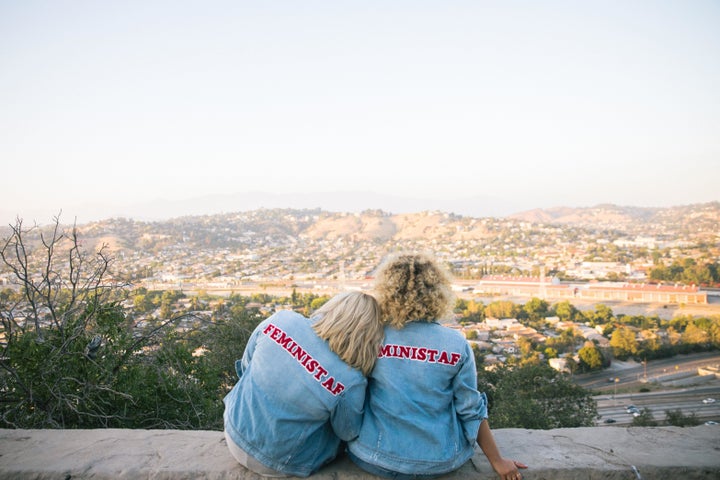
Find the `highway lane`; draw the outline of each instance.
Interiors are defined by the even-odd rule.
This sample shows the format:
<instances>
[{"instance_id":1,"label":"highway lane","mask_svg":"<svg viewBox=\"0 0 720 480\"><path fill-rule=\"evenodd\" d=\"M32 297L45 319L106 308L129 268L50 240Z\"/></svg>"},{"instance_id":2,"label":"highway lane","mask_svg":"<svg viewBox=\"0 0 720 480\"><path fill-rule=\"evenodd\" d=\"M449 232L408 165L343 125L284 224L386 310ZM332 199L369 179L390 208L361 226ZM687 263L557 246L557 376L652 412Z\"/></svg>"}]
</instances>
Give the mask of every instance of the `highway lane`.
<instances>
[{"instance_id":1,"label":"highway lane","mask_svg":"<svg viewBox=\"0 0 720 480\"><path fill-rule=\"evenodd\" d=\"M646 365L635 362L616 362L609 369L589 374L575 375L573 379L576 383L597 393L595 397L598 404L599 419L596 424L606 426L626 426L632 423L633 415L626 412L627 405L634 405L641 409L648 408L657 422L663 424L666 418L666 411L680 410L684 415L694 415L703 422L709 420L720 421L720 380L714 380L702 384L680 388L664 385L656 380L677 377L687 377L697 374L697 368L720 365L720 354L716 352L704 352L699 354L679 355L671 358L648 361ZM703 404L702 400L709 397L717 401L712 404ZM604 422L610 417L616 422L609 424ZM639 392L644 387L654 391Z\"/></svg>"},{"instance_id":2,"label":"highway lane","mask_svg":"<svg viewBox=\"0 0 720 480\"><path fill-rule=\"evenodd\" d=\"M632 414L626 412L626 408L630 405L635 405L639 409L648 408L652 413L655 420L662 425L666 418L666 411L680 410L686 416L693 414L703 422L709 420L720 421L720 385L715 385L696 388L615 395L607 394L594 397L597 402L599 418L597 425L615 425L626 426L632 423L633 418ZM701 401L706 398L714 398L717 402L706 405ZM612 424L604 423L609 417L616 421Z\"/></svg>"},{"instance_id":3,"label":"highway lane","mask_svg":"<svg viewBox=\"0 0 720 480\"><path fill-rule=\"evenodd\" d=\"M647 366L637 362L614 362L611 367L602 371L588 374L575 375L573 379L575 383L591 390L604 392L611 391L622 391L623 387L634 386L646 379L651 380L674 374L689 373L695 373L699 367L716 366L720 365L720 354L716 352L704 352L695 354L679 355L670 358L647 361Z\"/></svg>"}]
</instances>

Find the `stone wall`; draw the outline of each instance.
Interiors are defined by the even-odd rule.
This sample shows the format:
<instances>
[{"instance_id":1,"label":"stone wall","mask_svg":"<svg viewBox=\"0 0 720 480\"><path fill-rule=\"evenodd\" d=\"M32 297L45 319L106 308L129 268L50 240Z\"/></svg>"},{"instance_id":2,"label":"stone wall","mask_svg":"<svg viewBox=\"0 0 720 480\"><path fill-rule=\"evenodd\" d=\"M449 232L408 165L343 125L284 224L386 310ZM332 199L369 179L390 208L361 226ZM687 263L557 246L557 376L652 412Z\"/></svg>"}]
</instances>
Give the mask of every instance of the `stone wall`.
<instances>
[{"instance_id":1,"label":"stone wall","mask_svg":"<svg viewBox=\"0 0 720 480\"><path fill-rule=\"evenodd\" d=\"M25 480L129 479L178 480L239 480L260 478L236 463L228 451L222 431L136 430L109 429L103 430L0 430L0 479ZM606 427L546 430L507 429L494 431L495 438L504 455L530 465L523 473L526 480L605 479L720 479L720 425L704 425L690 428L669 427L639 428ZM356 467L344 456L331 463L312 478L328 480L352 479L359 480L374 478ZM490 480L497 478L479 448L473 459L456 472L442 477L446 479Z\"/></svg>"}]
</instances>

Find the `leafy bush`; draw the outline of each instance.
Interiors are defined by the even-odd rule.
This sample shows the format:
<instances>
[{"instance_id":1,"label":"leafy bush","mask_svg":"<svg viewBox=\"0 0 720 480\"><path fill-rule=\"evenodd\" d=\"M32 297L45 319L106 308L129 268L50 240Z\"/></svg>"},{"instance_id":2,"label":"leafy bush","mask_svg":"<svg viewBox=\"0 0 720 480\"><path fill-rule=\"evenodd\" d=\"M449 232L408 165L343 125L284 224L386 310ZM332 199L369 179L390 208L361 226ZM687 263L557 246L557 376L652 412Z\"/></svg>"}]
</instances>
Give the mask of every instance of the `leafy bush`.
<instances>
[{"instance_id":1,"label":"leafy bush","mask_svg":"<svg viewBox=\"0 0 720 480\"><path fill-rule=\"evenodd\" d=\"M643 408L638 416L634 416L631 426L648 427L657 426L657 422L654 417L651 410L647 408Z\"/></svg>"},{"instance_id":2,"label":"leafy bush","mask_svg":"<svg viewBox=\"0 0 720 480\"><path fill-rule=\"evenodd\" d=\"M701 422L694 413L687 415L683 414L680 409L677 409L673 411L667 410L665 412L666 416L666 420L669 425L682 427L691 426L698 426Z\"/></svg>"},{"instance_id":3,"label":"leafy bush","mask_svg":"<svg viewBox=\"0 0 720 480\"><path fill-rule=\"evenodd\" d=\"M164 320L150 319L142 328L126 317L119 301L128 297L127 286L113 281L110 272L112 261L102 246L91 254L83 250L74 229L65 233L57 220L50 230L24 229L20 220L12 229L11 236L3 241L0 257L4 268L14 274L15 288L0 292L1 347L0 358L0 428L129 428L222 429L222 398L235 381L234 360L242 355L246 340L259 319L243 312L225 322L217 323L191 315L182 315Z\"/></svg>"},{"instance_id":4,"label":"leafy bush","mask_svg":"<svg viewBox=\"0 0 720 480\"><path fill-rule=\"evenodd\" d=\"M493 428L513 428L546 429L569 427L592 426L597 415L597 404L588 391L575 384L565 375L544 364L528 365L516 368L502 367L490 372L479 372L478 387L488 395L490 404L489 421Z\"/></svg>"}]
</instances>

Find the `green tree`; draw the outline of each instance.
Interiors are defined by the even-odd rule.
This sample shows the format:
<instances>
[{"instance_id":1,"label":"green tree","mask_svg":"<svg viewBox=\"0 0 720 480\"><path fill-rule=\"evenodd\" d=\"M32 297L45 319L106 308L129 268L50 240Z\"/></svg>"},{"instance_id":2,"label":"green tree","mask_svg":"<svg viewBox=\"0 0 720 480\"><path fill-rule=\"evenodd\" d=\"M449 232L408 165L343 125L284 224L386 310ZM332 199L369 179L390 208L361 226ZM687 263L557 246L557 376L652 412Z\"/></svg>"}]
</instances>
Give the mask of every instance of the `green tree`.
<instances>
[{"instance_id":1,"label":"green tree","mask_svg":"<svg viewBox=\"0 0 720 480\"><path fill-rule=\"evenodd\" d=\"M615 318L612 309L606 305L602 304L597 304L594 313L593 323L598 324L606 324L612 322Z\"/></svg>"},{"instance_id":2,"label":"green tree","mask_svg":"<svg viewBox=\"0 0 720 480\"><path fill-rule=\"evenodd\" d=\"M635 334L630 328L624 327L620 327L613 332L610 341L610 345L613 350L613 355L617 358L622 360L634 355L638 352L638 346Z\"/></svg>"},{"instance_id":3,"label":"green tree","mask_svg":"<svg viewBox=\"0 0 720 480\"><path fill-rule=\"evenodd\" d=\"M520 358L519 363L522 365L533 365L541 363L541 358L539 352L535 350L536 345L529 339L525 337L520 337L517 342L519 348Z\"/></svg>"},{"instance_id":4,"label":"green tree","mask_svg":"<svg viewBox=\"0 0 720 480\"><path fill-rule=\"evenodd\" d=\"M555 337L551 337L546 340L546 346L552 348L560 353L574 353L575 348L575 344L579 337L573 328L569 328L561 331L559 336Z\"/></svg>"},{"instance_id":5,"label":"green tree","mask_svg":"<svg viewBox=\"0 0 720 480\"><path fill-rule=\"evenodd\" d=\"M685 258L685 259L673 261L671 265L667 266L660 263L649 270L649 279L661 282L670 282L699 285L716 284L720 279L718 272L718 266L717 262L706 262L701 264L696 262L693 258Z\"/></svg>"},{"instance_id":6,"label":"green tree","mask_svg":"<svg viewBox=\"0 0 720 480\"><path fill-rule=\"evenodd\" d=\"M709 326L707 331L708 333L709 339L714 348L720 348L720 318L715 318Z\"/></svg>"},{"instance_id":7,"label":"green tree","mask_svg":"<svg viewBox=\"0 0 720 480\"><path fill-rule=\"evenodd\" d=\"M518 348L521 356L526 357L530 356L534 350L534 346L531 340L525 337L520 337L517 341Z\"/></svg>"},{"instance_id":8,"label":"green tree","mask_svg":"<svg viewBox=\"0 0 720 480\"><path fill-rule=\"evenodd\" d=\"M546 347L544 351L544 353L545 357L549 359L554 358L558 358L558 351L555 349L551 347Z\"/></svg>"},{"instance_id":9,"label":"green tree","mask_svg":"<svg viewBox=\"0 0 720 480\"><path fill-rule=\"evenodd\" d=\"M581 371L586 372L595 370L599 370L603 368L603 357L601 351L591 342L580 349L578 353L580 364L579 366Z\"/></svg>"},{"instance_id":10,"label":"green tree","mask_svg":"<svg viewBox=\"0 0 720 480\"><path fill-rule=\"evenodd\" d=\"M485 319L485 308L484 303L471 300L464 303L461 307L460 313L465 321L476 323L481 322Z\"/></svg>"},{"instance_id":11,"label":"green tree","mask_svg":"<svg viewBox=\"0 0 720 480\"><path fill-rule=\"evenodd\" d=\"M566 368L568 372L569 372L571 376L578 372L580 367L578 363L572 355L568 355L565 357L566 363Z\"/></svg>"},{"instance_id":12,"label":"green tree","mask_svg":"<svg viewBox=\"0 0 720 480\"><path fill-rule=\"evenodd\" d=\"M527 314L529 319L534 320L538 320L542 318L546 317L549 311L549 306L547 301L534 297L523 306L523 311Z\"/></svg>"},{"instance_id":13,"label":"green tree","mask_svg":"<svg viewBox=\"0 0 720 480\"><path fill-rule=\"evenodd\" d=\"M547 429L570 427L592 426L597 415L597 405L589 392L574 383L568 378L545 364L524 366L511 369L506 367L498 369L487 377L479 379L478 388L488 388L491 399L490 421L494 428L514 428Z\"/></svg>"},{"instance_id":14,"label":"green tree","mask_svg":"<svg viewBox=\"0 0 720 480\"><path fill-rule=\"evenodd\" d=\"M557 303L554 307L555 315L559 317L563 321L574 321L579 314L579 311L571 303L567 301Z\"/></svg>"},{"instance_id":15,"label":"green tree","mask_svg":"<svg viewBox=\"0 0 720 480\"><path fill-rule=\"evenodd\" d=\"M160 318L163 319L168 319L172 318L173 313L173 309L171 303L167 301L163 300L160 306Z\"/></svg>"},{"instance_id":16,"label":"green tree","mask_svg":"<svg viewBox=\"0 0 720 480\"><path fill-rule=\"evenodd\" d=\"M607 323L609 324L605 324L602 330L602 335L607 337L611 336L614 331L615 331L615 327L616 326L611 323Z\"/></svg>"},{"instance_id":17,"label":"green tree","mask_svg":"<svg viewBox=\"0 0 720 480\"><path fill-rule=\"evenodd\" d=\"M663 347L662 343L660 340L660 338L650 332L645 332L646 338L639 344L638 349L638 354L644 358L658 358L659 354Z\"/></svg>"},{"instance_id":18,"label":"green tree","mask_svg":"<svg viewBox=\"0 0 720 480\"><path fill-rule=\"evenodd\" d=\"M325 296L321 296L323 297L318 297L312 300L310 304L309 309L308 315L322 307L330 298L331 297Z\"/></svg>"},{"instance_id":19,"label":"green tree","mask_svg":"<svg viewBox=\"0 0 720 480\"><path fill-rule=\"evenodd\" d=\"M133 302L134 310L139 313L149 313L153 308L152 304L148 301L149 299L146 294L136 294L133 298Z\"/></svg>"},{"instance_id":20,"label":"green tree","mask_svg":"<svg viewBox=\"0 0 720 480\"><path fill-rule=\"evenodd\" d=\"M656 249L655 249L651 252L651 256L653 263L654 266L657 266L661 264L661 260L662 254Z\"/></svg>"},{"instance_id":21,"label":"green tree","mask_svg":"<svg viewBox=\"0 0 720 480\"><path fill-rule=\"evenodd\" d=\"M684 333L682 335L682 342L686 344L693 345L704 345L709 343L709 338L708 332L697 326L695 322L690 322L687 326Z\"/></svg>"},{"instance_id":22,"label":"green tree","mask_svg":"<svg viewBox=\"0 0 720 480\"><path fill-rule=\"evenodd\" d=\"M508 318L514 318L517 316L518 308L513 302L507 301L495 301L488 304L485 308L485 316L491 318L505 319Z\"/></svg>"}]
</instances>

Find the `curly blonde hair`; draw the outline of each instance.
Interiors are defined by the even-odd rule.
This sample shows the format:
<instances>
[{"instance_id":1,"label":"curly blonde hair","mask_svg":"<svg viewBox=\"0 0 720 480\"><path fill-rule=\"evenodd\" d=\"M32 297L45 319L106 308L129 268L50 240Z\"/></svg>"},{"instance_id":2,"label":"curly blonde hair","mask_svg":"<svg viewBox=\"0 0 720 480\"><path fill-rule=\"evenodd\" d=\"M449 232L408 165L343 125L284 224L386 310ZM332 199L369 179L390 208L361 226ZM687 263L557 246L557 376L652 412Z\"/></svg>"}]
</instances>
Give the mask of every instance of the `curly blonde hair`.
<instances>
[{"instance_id":1,"label":"curly blonde hair","mask_svg":"<svg viewBox=\"0 0 720 480\"><path fill-rule=\"evenodd\" d=\"M376 276L375 293L381 308L384 323L398 329L413 321L433 321L444 318L451 314L454 303L454 295L451 288L451 277L431 255L406 253L392 256L381 265Z\"/></svg>"},{"instance_id":2,"label":"curly blonde hair","mask_svg":"<svg viewBox=\"0 0 720 480\"><path fill-rule=\"evenodd\" d=\"M320 317L313 324L313 328L320 338L327 341L330 348L335 353L346 363L352 367L359 369L364 375L368 375L373 368L384 336L384 330L380 318L380 309L377 301L373 296L360 292L344 292L332 298L314 313L312 317Z\"/></svg>"}]
</instances>

